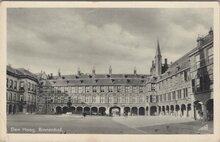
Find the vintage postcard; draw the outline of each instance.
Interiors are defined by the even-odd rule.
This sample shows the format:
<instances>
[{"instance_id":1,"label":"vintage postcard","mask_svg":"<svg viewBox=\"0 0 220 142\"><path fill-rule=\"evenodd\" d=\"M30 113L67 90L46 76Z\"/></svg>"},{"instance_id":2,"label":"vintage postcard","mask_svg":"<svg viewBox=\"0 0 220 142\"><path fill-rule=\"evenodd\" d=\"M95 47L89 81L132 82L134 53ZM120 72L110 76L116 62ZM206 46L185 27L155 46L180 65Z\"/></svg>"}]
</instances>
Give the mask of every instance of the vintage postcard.
<instances>
[{"instance_id":1,"label":"vintage postcard","mask_svg":"<svg viewBox=\"0 0 220 142\"><path fill-rule=\"evenodd\" d=\"M185 2L180 3L158 2L65 2L6 2L1 4L1 27L2 31L1 36L1 99L1 141L96 141L180 141L219 141L219 95L219 7L217 2L207 3Z\"/></svg>"}]
</instances>

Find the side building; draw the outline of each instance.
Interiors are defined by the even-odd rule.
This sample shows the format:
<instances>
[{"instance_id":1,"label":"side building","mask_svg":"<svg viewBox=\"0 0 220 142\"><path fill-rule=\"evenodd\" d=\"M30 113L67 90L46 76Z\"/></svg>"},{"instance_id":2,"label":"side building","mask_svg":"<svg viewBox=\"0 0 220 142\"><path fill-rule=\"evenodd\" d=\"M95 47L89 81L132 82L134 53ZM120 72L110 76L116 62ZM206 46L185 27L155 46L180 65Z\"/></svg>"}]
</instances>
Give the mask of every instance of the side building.
<instances>
[{"instance_id":1,"label":"side building","mask_svg":"<svg viewBox=\"0 0 220 142\"><path fill-rule=\"evenodd\" d=\"M7 102L7 114L27 113L35 113L36 111L36 102L38 86L38 80L36 75L23 68L17 69L14 68L9 65L7 67L7 81L6 86L7 90L6 94Z\"/></svg>"},{"instance_id":2,"label":"side building","mask_svg":"<svg viewBox=\"0 0 220 142\"><path fill-rule=\"evenodd\" d=\"M196 119L204 119L213 120L213 31L211 28L209 32L205 37L199 37L197 40L197 46L169 66L165 72L151 72L151 75L156 78L156 88L155 90L157 106L154 107L158 115L170 115L182 117L188 117ZM155 64L152 65L151 71L154 70L156 71L162 67L161 58L160 52L156 51ZM157 50L160 51L159 46Z\"/></svg>"}]
</instances>

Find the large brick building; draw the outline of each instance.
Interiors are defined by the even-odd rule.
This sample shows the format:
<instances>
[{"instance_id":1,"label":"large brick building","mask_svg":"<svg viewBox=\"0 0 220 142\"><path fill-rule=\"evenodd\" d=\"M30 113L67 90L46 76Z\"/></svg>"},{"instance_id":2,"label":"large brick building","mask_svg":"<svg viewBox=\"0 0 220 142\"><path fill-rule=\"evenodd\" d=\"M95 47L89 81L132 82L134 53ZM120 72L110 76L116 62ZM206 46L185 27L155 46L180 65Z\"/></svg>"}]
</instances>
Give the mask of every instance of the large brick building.
<instances>
[{"instance_id":1,"label":"large brick building","mask_svg":"<svg viewBox=\"0 0 220 142\"><path fill-rule=\"evenodd\" d=\"M166 58L162 64L162 55L160 49L159 40L156 49L156 54L152 64L149 75L137 73L136 69L134 69L133 74L114 74L110 65L108 74L97 74L94 66L90 73L83 73L78 69L77 73L72 75L62 75L59 69L57 75L50 74L48 75L43 72L37 74L37 80L33 79L34 83L38 84L37 101L37 113L58 114L69 112L79 114L84 112L88 114L113 115L170 115L183 117L200 118L206 118L213 115L213 32L211 28L208 35L197 39L197 47L194 48L179 59L169 65ZM12 76L8 73L8 77Z\"/></svg>"}]
</instances>

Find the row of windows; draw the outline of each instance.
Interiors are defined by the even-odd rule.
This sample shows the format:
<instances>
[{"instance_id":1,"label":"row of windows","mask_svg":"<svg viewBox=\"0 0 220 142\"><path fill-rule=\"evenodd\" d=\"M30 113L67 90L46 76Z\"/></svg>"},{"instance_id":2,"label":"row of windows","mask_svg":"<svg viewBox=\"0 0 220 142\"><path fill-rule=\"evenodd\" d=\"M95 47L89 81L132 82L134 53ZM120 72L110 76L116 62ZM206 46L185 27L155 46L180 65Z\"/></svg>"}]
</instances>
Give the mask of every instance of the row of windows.
<instances>
[{"instance_id":1,"label":"row of windows","mask_svg":"<svg viewBox=\"0 0 220 142\"><path fill-rule=\"evenodd\" d=\"M158 83L159 90L160 89L161 89L169 87L178 84L176 83L181 83L189 81L190 75L189 70L185 70L185 71L179 73L174 76L168 78Z\"/></svg>"},{"instance_id":2,"label":"row of windows","mask_svg":"<svg viewBox=\"0 0 220 142\"><path fill-rule=\"evenodd\" d=\"M164 94L159 95L158 101L161 102L175 100L183 99L187 98L189 93L187 92L189 91L188 88L183 88L185 89L182 89L175 91Z\"/></svg>"},{"instance_id":3,"label":"row of windows","mask_svg":"<svg viewBox=\"0 0 220 142\"><path fill-rule=\"evenodd\" d=\"M195 94L195 92L208 91L210 89L210 85L213 84L213 74L210 75L206 74L206 75L198 77L194 79L192 79L192 90Z\"/></svg>"},{"instance_id":4,"label":"row of windows","mask_svg":"<svg viewBox=\"0 0 220 142\"><path fill-rule=\"evenodd\" d=\"M75 98L72 98L70 99L72 103L142 103L147 101L145 97L143 96L138 96L140 97L134 96L126 96L122 97L116 96L102 96L98 97L94 95L95 96L79 96ZM47 99L49 100L49 103L66 103L70 100L69 99L65 99L60 97L56 98Z\"/></svg>"},{"instance_id":5,"label":"row of windows","mask_svg":"<svg viewBox=\"0 0 220 142\"><path fill-rule=\"evenodd\" d=\"M85 93L106 92L104 93L111 92L119 92L136 93L143 93L143 87L141 86L85 86L81 87L56 87L49 89L44 90L47 91L52 92L65 93L63 92L68 93Z\"/></svg>"},{"instance_id":6,"label":"row of windows","mask_svg":"<svg viewBox=\"0 0 220 142\"><path fill-rule=\"evenodd\" d=\"M17 82L16 80L8 79L7 77L7 83L6 84L7 88L14 89L15 90L19 90L17 89L21 90L25 90L25 86L23 81ZM37 85L30 82L28 82L27 85L28 88L26 88L30 91L36 91L37 87Z\"/></svg>"},{"instance_id":7,"label":"row of windows","mask_svg":"<svg viewBox=\"0 0 220 142\"><path fill-rule=\"evenodd\" d=\"M34 95L28 94L30 95L25 96L14 93L7 93L7 101L23 101L32 102L36 102L36 96Z\"/></svg>"}]
</instances>

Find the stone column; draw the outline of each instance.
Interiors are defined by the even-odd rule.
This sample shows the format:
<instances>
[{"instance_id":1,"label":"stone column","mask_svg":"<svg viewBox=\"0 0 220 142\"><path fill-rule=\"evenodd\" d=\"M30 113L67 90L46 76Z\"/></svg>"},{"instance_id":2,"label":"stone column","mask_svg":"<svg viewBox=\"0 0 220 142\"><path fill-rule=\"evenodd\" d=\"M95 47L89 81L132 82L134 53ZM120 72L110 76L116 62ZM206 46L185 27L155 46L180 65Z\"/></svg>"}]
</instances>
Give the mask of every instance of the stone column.
<instances>
[{"instance_id":1,"label":"stone column","mask_svg":"<svg viewBox=\"0 0 220 142\"><path fill-rule=\"evenodd\" d=\"M203 116L203 120L205 120L206 122L207 118L207 109L205 105L206 104L202 104L202 108Z\"/></svg>"},{"instance_id":2,"label":"stone column","mask_svg":"<svg viewBox=\"0 0 220 142\"><path fill-rule=\"evenodd\" d=\"M120 110L120 116L124 116L124 107L121 107Z\"/></svg>"}]
</instances>

